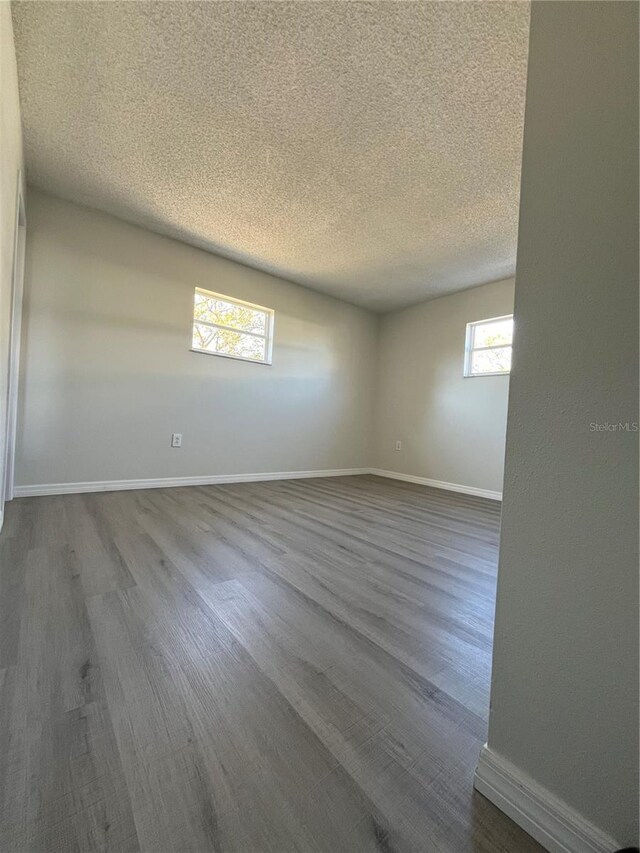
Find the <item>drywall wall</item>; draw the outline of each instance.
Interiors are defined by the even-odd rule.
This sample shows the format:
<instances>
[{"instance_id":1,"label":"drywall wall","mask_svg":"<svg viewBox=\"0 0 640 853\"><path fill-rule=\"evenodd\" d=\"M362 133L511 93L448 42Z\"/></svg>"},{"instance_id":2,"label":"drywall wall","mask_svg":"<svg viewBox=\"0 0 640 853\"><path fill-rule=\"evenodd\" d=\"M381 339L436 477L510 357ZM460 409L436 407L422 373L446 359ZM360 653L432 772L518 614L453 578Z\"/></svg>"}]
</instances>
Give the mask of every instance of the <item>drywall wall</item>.
<instances>
[{"instance_id":1,"label":"drywall wall","mask_svg":"<svg viewBox=\"0 0 640 853\"><path fill-rule=\"evenodd\" d=\"M16 483L20 485L364 467L368 460L377 318L369 312L101 214L38 192L30 192L25 289L24 359L22 372ZM190 352L193 296L196 285L275 309L275 341L272 367ZM183 433L183 447L169 447L172 432Z\"/></svg>"},{"instance_id":2,"label":"drywall wall","mask_svg":"<svg viewBox=\"0 0 640 853\"><path fill-rule=\"evenodd\" d=\"M466 323L513 313L514 280L508 279L441 298L382 316L380 323L378 359L378 374L375 410L374 467L381 469L501 493L502 485L509 376L463 378ZM403 442L401 451L395 450L397 440Z\"/></svg>"},{"instance_id":3,"label":"drywall wall","mask_svg":"<svg viewBox=\"0 0 640 853\"><path fill-rule=\"evenodd\" d=\"M0 527L5 496L2 488L6 458L7 420L7 402L10 332L16 216L16 200L18 188L18 177L23 165L21 128L16 64L10 6L9 2L0 2Z\"/></svg>"},{"instance_id":4,"label":"drywall wall","mask_svg":"<svg viewBox=\"0 0 640 853\"><path fill-rule=\"evenodd\" d=\"M462 378L465 330L468 321L511 313L513 304L513 280L493 283L378 318L345 304L34 190L30 194L22 383L16 484L20 486L307 470L373 467L497 492L501 491L508 377ZM192 294L196 284L277 309L274 365L268 368L189 352ZM170 433L183 432L183 448L169 448ZM400 454L393 449L398 438L404 443Z\"/></svg>"},{"instance_id":5,"label":"drywall wall","mask_svg":"<svg viewBox=\"0 0 640 853\"><path fill-rule=\"evenodd\" d=\"M491 704L488 747L622 845L638 842L638 433L604 426L638 422L638 3L536 3L532 10L515 301L517 332L510 392Z\"/></svg>"}]
</instances>

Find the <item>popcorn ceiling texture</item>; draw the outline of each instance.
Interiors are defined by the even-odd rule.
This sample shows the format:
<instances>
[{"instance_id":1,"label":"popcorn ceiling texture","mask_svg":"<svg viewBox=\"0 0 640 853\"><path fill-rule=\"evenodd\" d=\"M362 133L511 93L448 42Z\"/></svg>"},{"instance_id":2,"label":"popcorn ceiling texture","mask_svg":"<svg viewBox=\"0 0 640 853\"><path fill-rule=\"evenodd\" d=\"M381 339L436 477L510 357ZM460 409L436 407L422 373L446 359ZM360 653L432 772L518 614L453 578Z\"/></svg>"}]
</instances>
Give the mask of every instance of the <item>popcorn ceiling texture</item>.
<instances>
[{"instance_id":1,"label":"popcorn ceiling texture","mask_svg":"<svg viewBox=\"0 0 640 853\"><path fill-rule=\"evenodd\" d=\"M44 190L372 309L384 311L514 274L530 4L517 2L280 2L13 2L28 181Z\"/></svg>"}]
</instances>

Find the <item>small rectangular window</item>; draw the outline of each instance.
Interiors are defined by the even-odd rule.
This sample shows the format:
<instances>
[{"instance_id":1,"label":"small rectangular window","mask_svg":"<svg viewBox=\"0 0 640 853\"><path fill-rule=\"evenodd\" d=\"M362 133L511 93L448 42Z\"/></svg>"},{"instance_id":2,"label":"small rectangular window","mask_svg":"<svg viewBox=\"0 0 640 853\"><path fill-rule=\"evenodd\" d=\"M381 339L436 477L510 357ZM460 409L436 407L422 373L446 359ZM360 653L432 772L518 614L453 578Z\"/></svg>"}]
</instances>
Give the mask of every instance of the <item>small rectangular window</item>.
<instances>
[{"instance_id":1,"label":"small rectangular window","mask_svg":"<svg viewBox=\"0 0 640 853\"><path fill-rule=\"evenodd\" d=\"M273 310L199 288L195 288L194 301L192 350L205 353L266 364L272 364L272 353L274 314Z\"/></svg>"},{"instance_id":2,"label":"small rectangular window","mask_svg":"<svg viewBox=\"0 0 640 853\"><path fill-rule=\"evenodd\" d=\"M511 366L512 345L513 335L513 314L500 317L468 323L466 329L466 335L464 377L470 377L509 374Z\"/></svg>"}]
</instances>

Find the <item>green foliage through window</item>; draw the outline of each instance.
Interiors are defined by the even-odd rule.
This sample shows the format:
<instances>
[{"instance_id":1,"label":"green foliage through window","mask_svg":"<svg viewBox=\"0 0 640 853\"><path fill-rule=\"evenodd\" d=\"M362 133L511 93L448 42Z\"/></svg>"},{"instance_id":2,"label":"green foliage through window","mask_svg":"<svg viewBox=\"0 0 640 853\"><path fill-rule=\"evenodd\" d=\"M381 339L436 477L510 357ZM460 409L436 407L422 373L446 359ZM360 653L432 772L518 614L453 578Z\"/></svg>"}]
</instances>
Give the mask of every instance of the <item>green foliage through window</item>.
<instances>
[{"instance_id":1,"label":"green foliage through window","mask_svg":"<svg viewBox=\"0 0 640 853\"><path fill-rule=\"evenodd\" d=\"M273 311L196 288L194 300L194 316L192 348L199 351L266 363L270 363L270 355L273 319Z\"/></svg>"},{"instance_id":2,"label":"green foliage through window","mask_svg":"<svg viewBox=\"0 0 640 853\"><path fill-rule=\"evenodd\" d=\"M467 324L464 376L477 376L510 373L511 364L513 333L513 315L487 320Z\"/></svg>"}]
</instances>

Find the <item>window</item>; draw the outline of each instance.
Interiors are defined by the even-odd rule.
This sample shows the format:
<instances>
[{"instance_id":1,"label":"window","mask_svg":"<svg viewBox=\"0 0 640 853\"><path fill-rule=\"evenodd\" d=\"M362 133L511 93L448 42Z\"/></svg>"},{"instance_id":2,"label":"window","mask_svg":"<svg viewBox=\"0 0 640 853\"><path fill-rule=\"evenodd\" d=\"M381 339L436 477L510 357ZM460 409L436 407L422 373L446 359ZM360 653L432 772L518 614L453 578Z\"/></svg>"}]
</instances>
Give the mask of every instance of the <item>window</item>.
<instances>
[{"instance_id":1,"label":"window","mask_svg":"<svg viewBox=\"0 0 640 853\"><path fill-rule=\"evenodd\" d=\"M469 377L506 374L510 372L511 364L513 329L513 315L508 315L491 319L468 323L466 329L466 338L464 376Z\"/></svg>"},{"instance_id":2,"label":"window","mask_svg":"<svg viewBox=\"0 0 640 853\"><path fill-rule=\"evenodd\" d=\"M274 317L273 310L198 288L196 288L194 300L194 316L192 342L193 351L267 364L271 364Z\"/></svg>"}]
</instances>

